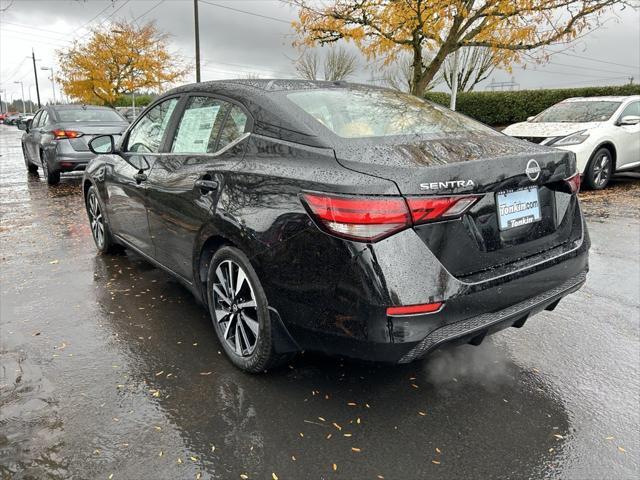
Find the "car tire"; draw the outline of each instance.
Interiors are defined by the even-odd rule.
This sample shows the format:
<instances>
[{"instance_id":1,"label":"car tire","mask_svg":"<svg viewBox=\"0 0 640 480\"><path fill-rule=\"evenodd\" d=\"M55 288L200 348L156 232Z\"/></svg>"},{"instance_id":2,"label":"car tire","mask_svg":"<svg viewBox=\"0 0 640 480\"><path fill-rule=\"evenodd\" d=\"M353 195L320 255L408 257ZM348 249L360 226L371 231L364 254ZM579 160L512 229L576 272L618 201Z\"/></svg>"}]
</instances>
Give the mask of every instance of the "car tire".
<instances>
[{"instance_id":1,"label":"car tire","mask_svg":"<svg viewBox=\"0 0 640 480\"><path fill-rule=\"evenodd\" d=\"M98 251L103 254L109 254L118 252L122 248L114 240L108 224L105 220L103 205L99 197L97 189L92 185L88 190L85 196L85 205L94 242Z\"/></svg>"},{"instance_id":2,"label":"car tire","mask_svg":"<svg viewBox=\"0 0 640 480\"><path fill-rule=\"evenodd\" d=\"M223 246L214 255L209 266L207 282L207 297L211 318L218 338L227 356L235 366L246 372L259 373L275 367L287 360L291 356L277 354L274 349L271 320L266 295L255 271L246 255L235 247Z\"/></svg>"},{"instance_id":3,"label":"car tire","mask_svg":"<svg viewBox=\"0 0 640 480\"><path fill-rule=\"evenodd\" d=\"M43 171L43 173L46 178L48 185L57 185L60 181L60 171L55 170L51 170L51 169L42 151L39 152Z\"/></svg>"},{"instance_id":4,"label":"car tire","mask_svg":"<svg viewBox=\"0 0 640 480\"><path fill-rule=\"evenodd\" d=\"M584 173L584 180L585 184L589 189L596 190L600 190L606 188L614 172L614 164L612 155L609 149L603 147L596 150L592 155L588 163Z\"/></svg>"},{"instance_id":5,"label":"car tire","mask_svg":"<svg viewBox=\"0 0 640 480\"><path fill-rule=\"evenodd\" d=\"M22 149L25 165L29 173L37 173L38 169L38 166L32 163L29 158L26 150L24 144L22 144Z\"/></svg>"}]
</instances>

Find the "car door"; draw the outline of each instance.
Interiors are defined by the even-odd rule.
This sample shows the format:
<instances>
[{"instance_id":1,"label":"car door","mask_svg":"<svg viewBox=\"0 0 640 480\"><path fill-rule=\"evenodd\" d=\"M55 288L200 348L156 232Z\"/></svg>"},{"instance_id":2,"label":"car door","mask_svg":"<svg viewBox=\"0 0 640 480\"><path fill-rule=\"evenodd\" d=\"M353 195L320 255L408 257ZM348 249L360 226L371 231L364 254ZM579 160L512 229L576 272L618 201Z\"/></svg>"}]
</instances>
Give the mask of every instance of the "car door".
<instances>
[{"instance_id":1,"label":"car door","mask_svg":"<svg viewBox=\"0 0 640 480\"><path fill-rule=\"evenodd\" d=\"M123 142L123 151L118 154L109 172L106 184L108 202L107 211L113 233L117 235L145 255L155 258L155 248L151 239L147 211L147 178L154 164L162 154L165 136L180 98L176 96L161 101L147 110L144 115L132 126Z\"/></svg>"},{"instance_id":2,"label":"car door","mask_svg":"<svg viewBox=\"0 0 640 480\"><path fill-rule=\"evenodd\" d=\"M633 101L624 107L617 119L616 124L616 143L617 155L616 168L620 169L627 165L640 162L640 122L633 125L620 125L620 120L626 116L640 116L640 101Z\"/></svg>"},{"instance_id":3,"label":"car door","mask_svg":"<svg viewBox=\"0 0 640 480\"><path fill-rule=\"evenodd\" d=\"M33 147L35 147L34 135L36 130L38 126L39 121L44 110L41 110L37 112L32 121L28 132L25 133L24 146L26 152L31 160L37 159L37 149Z\"/></svg>"},{"instance_id":4,"label":"car door","mask_svg":"<svg viewBox=\"0 0 640 480\"><path fill-rule=\"evenodd\" d=\"M171 154L161 157L156 161L148 180L149 223L159 261L189 282L193 280L194 247L198 235L218 200L229 171L242 160L244 145L250 127L248 114L241 106L225 99L203 94L195 94L188 97L181 117L177 124L170 147Z\"/></svg>"}]
</instances>

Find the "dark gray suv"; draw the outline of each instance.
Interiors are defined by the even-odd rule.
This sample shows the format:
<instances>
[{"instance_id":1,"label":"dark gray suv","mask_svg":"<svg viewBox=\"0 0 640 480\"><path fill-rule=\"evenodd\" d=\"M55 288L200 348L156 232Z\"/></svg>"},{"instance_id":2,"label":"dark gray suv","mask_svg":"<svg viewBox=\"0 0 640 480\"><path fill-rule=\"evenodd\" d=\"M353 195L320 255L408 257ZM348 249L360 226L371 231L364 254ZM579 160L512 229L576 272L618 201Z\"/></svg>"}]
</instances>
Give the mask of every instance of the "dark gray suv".
<instances>
[{"instance_id":1,"label":"dark gray suv","mask_svg":"<svg viewBox=\"0 0 640 480\"><path fill-rule=\"evenodd\" d=\"M113 109L107 107L80 105L55 105L45 107L38 111L32 121L19 125L25 132L22 138L22 146L25 164L29 172L35 173L41 166L48 183L51 185L59 183L61 172L82 171L95 155L89 150L88 143L95 135L109 134L119 136L129 125L126 119Z\"/></svg>"}]
</instances>

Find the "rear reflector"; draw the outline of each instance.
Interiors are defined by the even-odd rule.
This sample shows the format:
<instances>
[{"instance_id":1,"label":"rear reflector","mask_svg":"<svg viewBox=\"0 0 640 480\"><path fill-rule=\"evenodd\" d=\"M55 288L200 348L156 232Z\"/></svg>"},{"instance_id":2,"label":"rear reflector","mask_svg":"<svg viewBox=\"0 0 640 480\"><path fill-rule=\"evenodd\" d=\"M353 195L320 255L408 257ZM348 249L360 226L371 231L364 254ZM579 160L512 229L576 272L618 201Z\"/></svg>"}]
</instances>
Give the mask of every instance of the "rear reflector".
<instances>
[{"instance_id":1,"label":"rear reflector","mask_svg":"<svg viewBox=\"0 0 640 480\"><path fill-rule=\"evenodd\" d=\"M406 306L388 307L387 310L387 315L390 316L411 315L420 314L435 313L441 310L444 304L443 302L434 302L436 303L423 304Z\"/></svg>"},{"instance_id":2,"label":"rear reflector","mask_svg":"<svg viewBox=\"0 0 640 480\"><path fill-rule=\"evenodd\" d=\"M320 227L337 236L353 240L372 242L382 239L411 226L436 220L449 219L460 216L478 200L478 196L432 197L411 197L406 199L398 196L375 197L355 196L346 196L316 193L303 193L302 198L303 202Z\"/></svg>"},{"instance_id":3,"label":"rear reflector","mask_svg":"<svg viewBox=\"0 0 640 480\"><path fill-rule=\"evenodd\" d=\"M82 136L83 134L82 132L70 130L55 129L51 133L54 137L56 139L77 138Z\"/></svg>"},{"instance_id":4,"label":"rear reflector","mask_svg":"<svg viewBox=\"0 0 640 480\"><path fill-rule=\"evenodd\" d=\"M571 193L576 193L579 191L581 184L581 178L579 173L577 173L572 176L566 179L565 178L565 183L569 186Z\"/></svg>"}]
</instances>

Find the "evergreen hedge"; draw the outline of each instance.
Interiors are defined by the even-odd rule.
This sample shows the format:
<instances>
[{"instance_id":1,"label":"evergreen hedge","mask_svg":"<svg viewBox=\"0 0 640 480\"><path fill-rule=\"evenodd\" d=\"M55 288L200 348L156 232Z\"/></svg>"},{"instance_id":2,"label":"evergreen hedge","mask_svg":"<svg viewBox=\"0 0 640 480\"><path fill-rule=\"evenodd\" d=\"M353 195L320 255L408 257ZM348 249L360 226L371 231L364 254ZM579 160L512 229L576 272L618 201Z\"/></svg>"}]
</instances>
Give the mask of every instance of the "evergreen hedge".
<instances>
[{"instance_id":1,"label":"evergreen hedge","mask_svg":"<svg viewBox=\"0 0 640 480\"><path fill-rule=\"evenodd\" d=\"M614 95L640 95L640 85L625 85L621 86L589 87L583 88L508 91L492 92L473 92L459 93L456 103L456 110L489 125L496 126L503 126L522 121L567 98ZM426 92L425 99L447 106L450 102L450 94L441 92Z\"/></svg>"}]
</instances>

